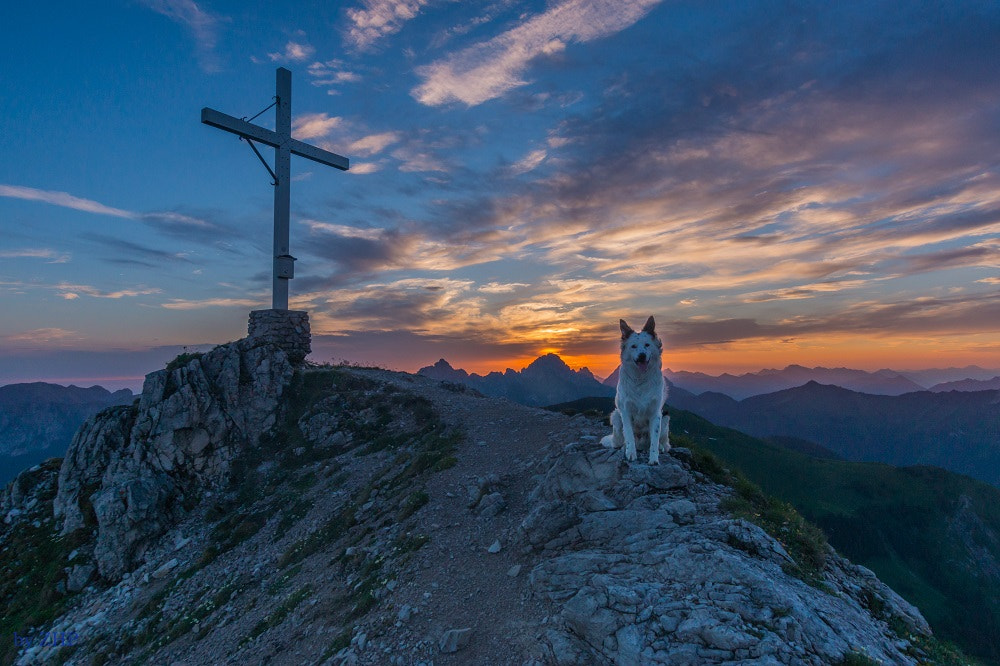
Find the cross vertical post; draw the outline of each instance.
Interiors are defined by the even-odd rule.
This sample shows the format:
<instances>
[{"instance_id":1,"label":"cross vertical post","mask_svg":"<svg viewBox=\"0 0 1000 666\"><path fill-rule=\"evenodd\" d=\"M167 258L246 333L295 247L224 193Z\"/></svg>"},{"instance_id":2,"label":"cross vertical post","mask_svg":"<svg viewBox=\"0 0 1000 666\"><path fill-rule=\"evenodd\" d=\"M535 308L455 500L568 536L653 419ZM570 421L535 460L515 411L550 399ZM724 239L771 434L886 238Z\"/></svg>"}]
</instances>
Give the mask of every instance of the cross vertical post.
<instances>
[{"instance_id":1,"label":"cross vertical post","mask_svg":"<svg viewBox=\"0 0 1000 666\"><path fill-rule=\"evenodd\" d=\"M279 67L276 72L275 115L275 131L265 128L206 107L201 110L202 123L230 132L247 141L274 179L273 282L272 309L288 311L288 281L294 277L294 259L289 252L290 218L290 166L292 154L345 171L349 169L349 160L345 157L316 147L293 138L291 134L291 71ZM255 141L273 147L275 151L275 163L273 171L266 163L254 144Z\"/></svg>"},{"instance_id":2,"label":"cross vertical post","mask_svg":"<svg viewBox=\"0 0 1000 666\"><path fill-rule=\"evenodd\" d=\"M281 139L286 139L275 149L274 222L273 251L273 276L272 309L288 310L288 282L294 275L294 259L289 252L290 218L290 175L291 149L289 143L291 136L291 72L284 68L278 68L276 72L276 132Z\"/></svg>"}]
</instances>

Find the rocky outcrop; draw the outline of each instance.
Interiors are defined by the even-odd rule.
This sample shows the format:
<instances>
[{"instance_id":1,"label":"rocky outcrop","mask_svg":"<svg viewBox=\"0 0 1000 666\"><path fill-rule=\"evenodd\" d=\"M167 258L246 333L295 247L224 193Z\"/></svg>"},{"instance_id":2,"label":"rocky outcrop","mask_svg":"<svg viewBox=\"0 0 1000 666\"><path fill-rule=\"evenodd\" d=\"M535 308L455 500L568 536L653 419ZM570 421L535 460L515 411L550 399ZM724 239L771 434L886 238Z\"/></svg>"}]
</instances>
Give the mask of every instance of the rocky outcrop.
<instances>
[{"instance_id":1,"label":"rocky outcrop","mask_svg":"<svg viewBox=\"0 0 1000 666\"><path fill-rule=\"evenodd\" d=\"M294 363L305 355L265 337L252 336L217 348L203 355L186 355L178 365L147 375L139 404L105 410L85 423L74 438L61 467L54 511L64 535L85 527L95 528L94 558L102 577L113 582L135 567L153 541L168 529L184 511L183 504L226 481L232 461L240 451L257 444L260 437L274 426L283 394L293 375ZM306 326L305 343L308 348L308 330Z\"/></svg>"},{"instance_id":2,"label":"rocky outcrop","mask_svg":"<svg viewBox=\"0 0 1000 666\"><path fill-rule=\"evenodd\" d=\"M562 606L554 624L544 633L545 663L672 664L738 663L827 664L862 655L879 663L917 664L916 651L907 634L930 635L929 627L918 611L875 577L869 570L851 564L826 546L825 564L813 584L794 576L795 562L781 542L756 525L720 510L720 502L733 492L689 470L684 449L674 450L658 467L624 463L620 452L603 449L590 442L579 442L558 456L531 496L535 506L522 523L522 533L529 546L545 558L530 572L533 590Z\"/></svg>"}]
</instances>

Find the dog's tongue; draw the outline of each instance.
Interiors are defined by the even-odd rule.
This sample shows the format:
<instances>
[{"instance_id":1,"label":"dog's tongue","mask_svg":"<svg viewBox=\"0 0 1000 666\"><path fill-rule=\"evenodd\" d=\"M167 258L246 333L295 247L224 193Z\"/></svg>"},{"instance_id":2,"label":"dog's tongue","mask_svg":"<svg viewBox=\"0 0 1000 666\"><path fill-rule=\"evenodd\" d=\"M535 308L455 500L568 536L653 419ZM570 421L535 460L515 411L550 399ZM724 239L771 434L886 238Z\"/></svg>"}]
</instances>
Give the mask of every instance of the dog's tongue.
<instances>
[{"instance_id":1,"label":"dog's tongue","mask_svg":"<svg viewBox=\"0 0 1000 666\"><path fill-rule=\"evenodd\" d=\"M641 371L645 371L646 370L648 365L648 361L637 361L636 364Z\"/></svg>"}]
</instances>

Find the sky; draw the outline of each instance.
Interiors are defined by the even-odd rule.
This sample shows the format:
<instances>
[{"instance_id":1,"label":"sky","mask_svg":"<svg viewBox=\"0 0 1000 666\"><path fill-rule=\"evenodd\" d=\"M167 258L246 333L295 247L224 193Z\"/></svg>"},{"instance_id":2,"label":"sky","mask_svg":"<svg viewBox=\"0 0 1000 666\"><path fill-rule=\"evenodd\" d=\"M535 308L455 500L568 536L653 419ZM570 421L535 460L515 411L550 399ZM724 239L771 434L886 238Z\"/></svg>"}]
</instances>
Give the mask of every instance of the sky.
<instances>
[{"instance_id":1,"label":"sky","mask_svg":"<svg viewBox=\"0 0 1000 666\"><path fill-rule=\"evenodd\" d=\"M202 106L249 118L272 103L276 67L292 70L293 136L351 159L348 173L292 157L291 252L297 259L290 307L310 312L315 361L351 361L410 371L443 358L470 371L519 368L544 352L607 375L617 363L619 317L638 327L652 313L664 342L667 368L720 373L797 364L897 370L1000 362L1000 2L756 2L580 0L459 2L446 0L258 1L131 0L2 4L0 18L0 384L36 380L132 387L184 348L201 349L245 336L248 311L270 307L273 186L263 165L236 136L199 123ZM273 128L273 109L253 121Z\"/></svg>"}]
</instances>

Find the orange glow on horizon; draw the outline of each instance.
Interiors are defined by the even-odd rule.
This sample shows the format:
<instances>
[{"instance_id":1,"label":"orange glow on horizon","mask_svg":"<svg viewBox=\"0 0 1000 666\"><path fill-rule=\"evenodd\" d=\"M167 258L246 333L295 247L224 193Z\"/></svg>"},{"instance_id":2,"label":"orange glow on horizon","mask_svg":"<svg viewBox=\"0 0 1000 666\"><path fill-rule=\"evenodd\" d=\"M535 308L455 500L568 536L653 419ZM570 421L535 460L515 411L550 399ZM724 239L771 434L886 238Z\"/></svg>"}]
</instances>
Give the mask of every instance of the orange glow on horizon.
<instances>
[{"instance_id":1,"label":"orange glow on horizon","mask_svg":"<svg viewBox=\"0 0 1000 666\"><path fill-rule=\"evenodd\" d=\"M968 336L961 345L952 339L916 338L881 338L866 340L852 336L830 337L819 339L784 341L751 340L715 345L711 347L666 348L662 367L677 371L702 372L713 375L755 372L767 368L783 368L789 365L832 368L843 367L871 372L887 368L898 371L977 365L986 368L1000 368L1000 347L980 336ZM454 367L481 375L510 368L519 371L544 354L555 353L575 371L585 367L602 379L610 375L619 364L618 353L594 354L574 354L572 349L546 346L529 355L475 359L447 359Z\"/></svg>"}]
</instances>

